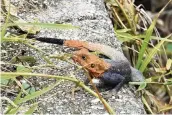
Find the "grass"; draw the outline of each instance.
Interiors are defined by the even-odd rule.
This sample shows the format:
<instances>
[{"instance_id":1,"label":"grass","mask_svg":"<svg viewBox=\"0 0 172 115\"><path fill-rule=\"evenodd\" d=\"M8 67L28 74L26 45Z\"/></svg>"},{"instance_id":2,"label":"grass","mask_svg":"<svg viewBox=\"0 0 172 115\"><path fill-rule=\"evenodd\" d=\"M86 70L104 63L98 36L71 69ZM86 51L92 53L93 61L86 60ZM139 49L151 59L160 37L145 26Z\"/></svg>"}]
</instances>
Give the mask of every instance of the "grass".
<instances>
[{"instance_id":1,"label":"grass","mask_svg":"<svg viewBox=\"0 0 172 115\"><path fill-rule=\"evenodd\" d=\"M114 25L114 31L118 39L123 42L124 46L130 49L126 52L131 52L130 54L131 64L141 71L145 77L145 82L132 82L129 84L138 85L137 91L141 92L142 96L142 100L148 113L156 114L159 113L165 113L172 109L171 105L172 101L172 91L171 87L172 83L172 79L169 77L172 73L171 69L172 59L169 59L168 54L164 48L165 42L172 42L169 38L172 38L171 34L164 38L158 36L154 36L156 22L159 16L162 12L166 6L159 12L158 16L154 19L152 23L144 33L139 33L137 30L137 26L140 14L141 13L136 13L135 9L136 9L132 3L128 3L129 7L126 8L126 6L115 0L110 0L111 8L113 12L114 19L117 25ZM74 77L68 76L59 76L35 73L31 72L35 69L50 68L59 68L52 62L51 58L59 59L67 62L73 65L73 63L67 60L70 58L70 55L59 56L50 56L44 51L36 47L31 44L30 40L25 39L25 36L6 36L5 31L6 33L7 28L14 26L18 26L19 28L27 30L28 32L35 33L41 28L56 29L77 29L80 27L75 27L71 25L57 24L48 24L35 22L31 23L23 23L17 22L11 16L10 11L10 7L8 7L8 12L4 13L7 21L3 25L1 31L1 42L5 42L22 44L36 51L38 55L42 57L46 65L29 66L29 64L32 64L36 62L35 57L29 56L14 56L9 62L5 62L4 64L18 67L17 68L16 71L6 72L1 72L1 83L5 83L0 87L4 89L10 88L15 82L19 87L19 92L13 101L7 97L3 97L0 99L7 101L8 103L6 114L14 114L18 113L21 109L25 109L25 114L31 114L37 109L39 102L35 102L30 105L28 109L23 108L23 104L28 101L31 101L37 98L51 90L60 84L61 80L67 80L73 82L78 86L83 88L83 89L101 100L109 114L114 114L113 110L106 101L102 98L100 98L99 93L96 93L86 86L80 81ZM22 76L26 79L33 76L51 78L56 78L56 83L51 84L47 87L42 88L40 91L35 91L34 87L31 86L29 90L25 88L30 84L29 82L21 84L16 77ZM153 93L158 89L162 92L167 94L160 98L159 95ZM158 42L155 46L150 45L150 40L157 40ZM164 61L162 57L163 56L167 57ZM79 69L83 68L75 64ZM19 21L19 17L12 15L18 19ZM154 61L156 56L158 61ZM168 98L168 100L164 100L163 98ZM22 97L23 93L26 96ZM132 12L126 12L127 10ZM153 109L157 107L159 109Z\"/></svg>"},{"instance_id":2,"label":"grass","mask_svg":"<svg viewBox=\"0 0 172 115\"><path fill-rule=\"evenodd\" d=\"M155 114L161 113L161 114L170 112L171 108L172 98L172 85L171 87L172 81L169 75L172 75L171 67L172 69L172 67L170 55L165 47L166 43L171 43L172 34L171 34L164 38L159 37L154 35L158 35L156 27L156 23L160 15L171 1L171 0L167 3L157 15L152 22L153 23L149 23L150 26L146 28L144 26L144 32L140 33L138 28L137 27L133 25L138 25L137 21L133 22L136 24L134 24L127 18L132 17L129 19L135 19L136 16L141 22L145 17L145 20L147 16L142 10L138 11L136 6L135 11L135 15L130 15L134 12L128 13L130 7L128 7L132 5L134 6L132 2L123 1L123 3L121 3L116 0L111 0L110 2L112 11L113 19L116 22L114 26L115 33L121 42L123 42L123 47L125 47L124 53L125 52L128 56L128 58L131 62L131 64L141 71L144 75L145 79L145 82L131 82L130 84L140 85L139 86L137 91L140 91L142 94L142 100L145 106L148 113ZM155 45L150 43L151 40L154 40L159 41ZM165 93L164 97L159 96L163 93ZM159 95L158 92L162 92ZM164 98L169 98L165 100ZM133 31L136 30L138 31Z\"/></svg>"}]
</instances>

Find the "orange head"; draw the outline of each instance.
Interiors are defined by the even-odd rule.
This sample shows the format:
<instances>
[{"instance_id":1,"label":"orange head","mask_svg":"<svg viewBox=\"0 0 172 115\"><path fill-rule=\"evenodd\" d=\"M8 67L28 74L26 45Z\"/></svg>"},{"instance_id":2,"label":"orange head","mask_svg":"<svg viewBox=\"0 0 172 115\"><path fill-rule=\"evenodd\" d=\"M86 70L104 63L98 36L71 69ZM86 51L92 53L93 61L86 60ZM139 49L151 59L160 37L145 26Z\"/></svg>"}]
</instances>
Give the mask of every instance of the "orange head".
<instances>
[{"instance_id":1,"label":"orange head","mask_svg":"<svg viewBox=\"0 0 172 115\"><path fill-rule=\"evenodd\" d=\"M100 77L102 73L104 73L110 66L110 64L105 62L105 61L101 59L97 56L96 55L91 53L86 49L82 48L81 50L77 51L75 51L73 56L72 58L75 62L79 63L82 67L89 71L89 72L92 76L93 77Z\"/></svg>"}]
</instances>

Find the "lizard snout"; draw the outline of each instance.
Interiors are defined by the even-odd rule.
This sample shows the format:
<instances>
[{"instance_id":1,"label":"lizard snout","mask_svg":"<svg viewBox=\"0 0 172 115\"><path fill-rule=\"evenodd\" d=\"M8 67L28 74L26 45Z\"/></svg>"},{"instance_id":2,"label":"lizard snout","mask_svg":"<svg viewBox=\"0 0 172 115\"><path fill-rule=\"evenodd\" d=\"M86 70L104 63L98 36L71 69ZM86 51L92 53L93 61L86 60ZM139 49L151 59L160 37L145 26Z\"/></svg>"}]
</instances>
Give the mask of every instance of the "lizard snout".
<instances>
[{"instance_id":1,"label":"lizard snout","mask_svg":"<svg viewBox=\"0 0 172 115\"><path fill-rule=\"evenodd\" d=\"M74 55L73 54L72 59L75 63L78 61L77 58L79 56Z\"/></svg>"}]
</instances>

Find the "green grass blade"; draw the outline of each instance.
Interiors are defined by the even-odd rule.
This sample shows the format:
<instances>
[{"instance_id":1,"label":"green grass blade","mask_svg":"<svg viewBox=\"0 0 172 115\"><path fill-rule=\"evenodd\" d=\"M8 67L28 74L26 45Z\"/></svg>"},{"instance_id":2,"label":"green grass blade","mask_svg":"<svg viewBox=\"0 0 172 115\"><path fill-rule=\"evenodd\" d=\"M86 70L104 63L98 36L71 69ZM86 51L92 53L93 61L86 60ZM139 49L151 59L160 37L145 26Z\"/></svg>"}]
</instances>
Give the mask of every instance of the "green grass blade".
<instances>
[{"instance_id":1,"label":"green grass blade","mask_svg":"<svg viewBox=\"0 0 172 115\"><path fill-rule=\"evenodd\" d=\"M13 78L17 77L15 76L17 75L5 75L1 74L0 78L5 80L8 79L6 80Z\"/></svg>"},{"instance_id":2,"label":"green grass blade","mask_svg":"<svg viewBox=\"0 0 172 115\"><path fill-rule=\"evenodd\" d=\"M142 64L142 59L145 51L148 45L148 43L150 39L153 32L155 26L158 18L162 12L163 12L166 7L171 1L171 0L161 9L161 10L155 18L150 26L146 32L146 35L141 48L139 52L139 55L138 60L136 66L137 69L139 69L141 64Z\"/></svg>"},{"instance_id":3,"label":"green grass blade","mask_svg":"<svg viewBox=\"0 0 172 115\"><path fill-rule=\"evenodd\" d=\"M9 10L8 8L9 13L8 11L6 18L5 23L2 27L1 35L1 39L0 42L2 40L5 34L6 30L8 26L9 25L7 25L9 20L10 14L10 8L11 8L9 4ZM2 0L1 3L2 1L2 5L4 5L4 1ZM3 6L2 7L3 9Z\"/></svg>"},{"instance_id":4,"label":"green grass blade","mask_svg":"<svg viewBox=\"0 0 172 115\"><path fill-rule=\"evenodd\" d=\"M7 111L4 113L7 114L12 110L13 106L12 105L8 105L7 107ZM21 98L21 96L22 92L18 93L18 94L14 101L13 100L14 103Z\"/></svg>"},{"instance_id":5,"label":"green grass blade","mask_svg":"<svg viewBox=\"0 0 172 115\"><path fill-rule=\"evenodd\" d=\"M172 82L167 82L165 83L163 84L165 85L172 85Z\"/></svg>"},{"instance_id":6,"label":"green grass blade","mask_svg":"<svg viewBox=\"0 0 172 115\"><path fill-rule=\"evenodd\" d=\"M15 108L11 105L10 105L6 108L8 108L6 112L4 113L7 114L16 114L18 110L20 107ZM16 104L16 101L20 99L21 97L21 93L22 95L21 91L17 96L13 102L14 103Z\"/></svg>"},{"instance_id":7,"label":"green grass blade","mask_svg":"<svg viewBox=\"0 0 172 115\"><path fill-rule=\"evenodd\" d=\"M142 100L145 105L151 114L154 114L149 105L144 97L145 96L142 96Z\"/></svg>"},{"instance_id":8,"label":"green grass blade","mask_svg":"<svg viewBox=\"0 0 172 115\"><path fill-rule=\"evenodd\" d=\"M55 24L41 23L7 23L7 25L8 27L13 26L18 26L16 25L25 26L32 26L45 28L54 29L76 29L80 28L76 26L72 26L71 24Z\"/></svg>"},{"instance_id":9,"label":"green grass blade","mask_svg":"<svg viewBox=\"0 0 172 115\"><path fill-rule=\"evenodd\" d=\"M38 103L33 104L31 107L30 107L28 111L25 112L25 115L31 114L37 109L38 105Z\"/></svg>"},{"instance_id":10,"label":"green grass blade","mask_svg":"<svg viewBox=\"0 0 172 115\"><path fill-rule=\"evenodd\" d=\"M14 115L18 112L19 108L20 107L16 108L11 109L8 113L5 114L10 115L12 115L10 114Z\"/></svg>"},{"instance_id":11,"label":"green grass blade","mask_svg":"<svg viewBox=\"0 0 172 115\"><path fill-rule=\"evenodd\" d=\"M7 100L13 107L17 108L18 106L12 101L8 98L6 97L1 97L1 100Z\"/></svg>"},{"instance_id":12,"label":"green grass blade","mask_svg":"<svg viewBox=\"0 0 172 115\"><path fill-rule=\"evenodd\" d=\"M139 69L140 65L141 65L143 56L146 49L148 45L148 43L152 34L154 28L157 20L157 18L156 18L146 32L146 35L141 48L139 52L139 55L138 60L136 66L137 69Z\"/></svg>"},{"instance_id":13,"label":"green grass blade","mask_svg":"<svg viewBox=\"0 0 172 115\"><path fill-rule=\"evenodd\" d=\"M160 112L165 111L172 110L172 106L169 105L168 107L168 105L164 107L159 110Z\"/></svg>"},{"instance_id":14,"label":"green grass blade","mask_svg":"<svg viewBox=\"0 0 172 115\"><path fill-rule=\"evenodd\" d=\"M8 79L6 78L10 79L11 78L15 78L17 76L21 75L27 77L32 76L36 76L50 78L54 78L68 80L74 82L78 82L80 81L75 78L67 76L61 76L51 75L45 74L33 73L29 73L15 72L1 72L1 78Z\"/></svg>"},{"instance_id":15,"label":"green grass blade","mask_svg":"<svg viewBox=\"0 0 172 115\"><path fill-rule=\"evenodd\" d=\"M139 91L145 89L145 88L147 85L147 83L145 81L144 83L140 84L139 88L136 90Z\"/></svg>"},{"instance_id":16,"label":"green grass blade","mask_svg":"<svg viewBox=\"0 0 172 115\"><path fill-rule=\"evenodd\" d=\"M155 36L151 36L151 39L160 40L164 40L164 38L157 37ZM170 41L170 39L166 39L165 42L172 42L172 38Z\"/></svg>"},{"instance_id":17,"label":"green grass blade","mask_svg":"<svg viewBox=\"0 0 172 115\"><path fill-rule=\"evenodd\" d=\"M171 36L170 34L169 37L168 35L165 39L164 37L164 40L163 40L156 45L152 50L151 52L150 50L150 54L146 57L148 58L144 58L146 59L142 62L145 62L141 64L143 65L141 65L139 70L142 72L143 72L153 57L157 52L160 47L161 47L165 40Z\"/></svg>"},{"instance_id":18,"label":"green grass blade","mask_svg":"<svg viewBox=\"0 0 172 115\"><path fill-rule=\"evenodd\" d=\"M42 89L42 90L34 92L31 94L29 94L23 98L21 98L21 99L16 101L16 104L19 104L27 101L35 98L38 97L43 94L49 91L55 87L56 86L60 84L60 81L56 83L51 85L48 87Z\"/></svg>"}]
</instances>

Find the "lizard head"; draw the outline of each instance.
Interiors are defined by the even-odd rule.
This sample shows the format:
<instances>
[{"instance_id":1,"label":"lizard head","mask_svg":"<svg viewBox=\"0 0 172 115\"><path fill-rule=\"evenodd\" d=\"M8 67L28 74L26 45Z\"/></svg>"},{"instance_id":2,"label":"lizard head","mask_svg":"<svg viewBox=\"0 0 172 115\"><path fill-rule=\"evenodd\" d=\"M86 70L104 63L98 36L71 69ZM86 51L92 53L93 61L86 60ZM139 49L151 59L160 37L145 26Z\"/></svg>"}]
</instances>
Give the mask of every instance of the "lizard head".
<instances>
[{"instance_id":1,"label":"lizard head","mask_svg":"<svg viewBox=\"0 0 172 115\"><path fill-rule=\"evenodd\" d=\"M110 66L110 64L105 62L105 61L101 59L96 55L91 53L86 49L83 48L83 49L76 51L75 51L73 56L72 59L79 64L88 71L89 71L89 72L92 76L93 77L100 77L102 73L104 73Z\"/></svg>"}]
</instances>

